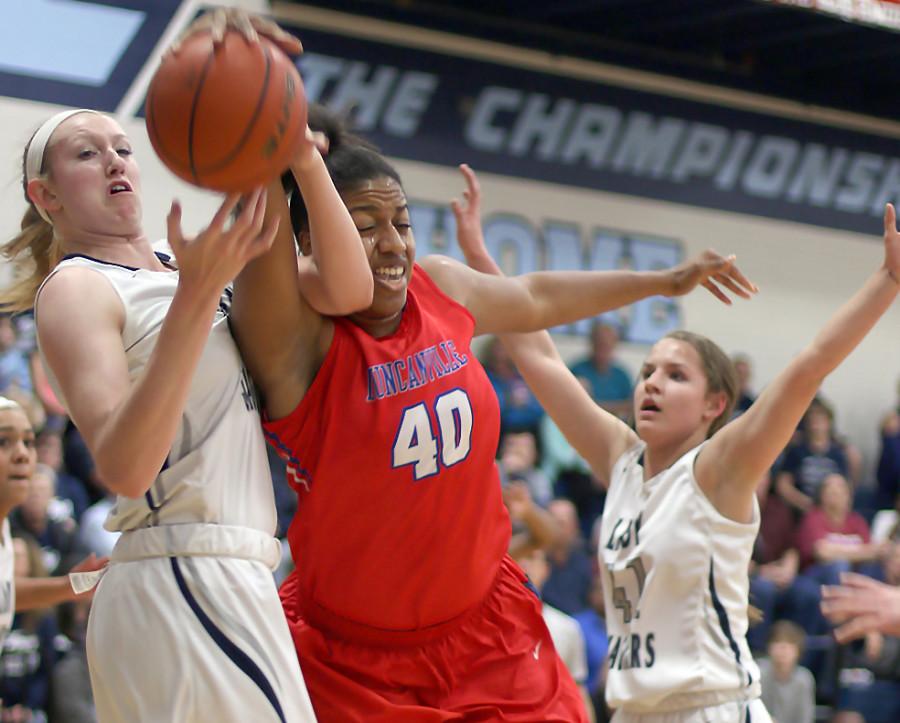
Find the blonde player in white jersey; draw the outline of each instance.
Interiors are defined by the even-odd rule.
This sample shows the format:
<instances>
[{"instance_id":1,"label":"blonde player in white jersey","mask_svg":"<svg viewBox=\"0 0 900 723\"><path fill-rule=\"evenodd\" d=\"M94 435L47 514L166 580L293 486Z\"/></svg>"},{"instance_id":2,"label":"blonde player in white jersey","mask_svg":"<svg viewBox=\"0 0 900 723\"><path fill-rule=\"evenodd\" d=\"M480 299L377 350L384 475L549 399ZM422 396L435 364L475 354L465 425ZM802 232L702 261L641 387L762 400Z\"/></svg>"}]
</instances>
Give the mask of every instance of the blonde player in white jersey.
<instances>
[{"instance_id":1,"label":"blonde player in white jersey","mask_svg":"<svg viewBox=\"0 0 900 723\"><path fill-rule=\"evenodd\" d=\"M746 413L726 425L738 389L730 359L713 342L694 334L679 331L658 341L644 361L634 395L636 432L597 405L568 370L546 333L503 336L503 341L537 398L600 479L610 481L601 527L600 562L605 571L605 591L610 648L607 702L616 710L615 723L767 723L771 720L760 700L759 675L746 643L749 559L759 522L755 486L786 444L821 382L860 342L900 293L900 240L893 206L887 205L884 220L884 263L775 379ZM466 203L454 202L460 242L470 265L485 272L500 273L484 249L479 220L479 190L473 172L463 166L467 180ZM729 304L718 283L743 297L754 287L737 272L729 258L704 286Z\"/></svg>"},{"instance_id":2,"label":"blonde player in white jersey","mask_svg":"<svg viewBox=\"0 0 900 723\"><path fill-rule=\"evenodd\" d=\"M272 485L254 393L228 328L229 298L226 287L246 263L267 250L276 234L292 231L263 225L266 196L260 189L249 195L244 209L229 226L227 220L240 198L228 197L207 227L194 240L183 237L177 202L168 216L168 238L175 260L155 255L141 225L140 176L128 139L113 118L84 109L55 115L40 127L26 147L23 176L29 204L20 234L4 248L8 258L33 257L35 268L0 298L8 308L26 308L34 302L40 349L55 387L92 453L100 478L117 497L106 528L122 532L95 595L86 642L99 721L311 721L315 720L271 572L280 560ZM317 217L317 238L328 238L328 248L305 265L310 304L341 315L371 303L372 277L355 228L313 144L306 144L291 167ZM286 203L283 195L268 202Z\"/></svg>"}]
</instances>

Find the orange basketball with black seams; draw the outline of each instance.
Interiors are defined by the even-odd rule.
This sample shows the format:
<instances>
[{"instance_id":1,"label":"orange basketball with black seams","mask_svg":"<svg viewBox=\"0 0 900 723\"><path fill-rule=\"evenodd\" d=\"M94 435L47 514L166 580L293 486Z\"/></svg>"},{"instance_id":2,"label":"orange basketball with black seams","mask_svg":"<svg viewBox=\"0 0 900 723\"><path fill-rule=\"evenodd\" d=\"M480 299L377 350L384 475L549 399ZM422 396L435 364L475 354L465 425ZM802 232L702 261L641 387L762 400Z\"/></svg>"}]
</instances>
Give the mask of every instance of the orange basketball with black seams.
<instances>
[{"instance_id":1,"label":"orange basketball with black seams","mask_svg":"<svg viewBox=\"0 0 900 723\"><path fill-rule=\"evenodd\" d=\"M225 192L244 192L270 181L285 170L305 137L307 105L301 78L293 61L265 37L252 43L235 31L228 31L221 43L215 45L209 32L197 32L185 39L177 53L166 54L151 82L146 101L146 122L150 140L157 154L170 170L184 180L207 189Z\"/></svg>"}]
</instances>

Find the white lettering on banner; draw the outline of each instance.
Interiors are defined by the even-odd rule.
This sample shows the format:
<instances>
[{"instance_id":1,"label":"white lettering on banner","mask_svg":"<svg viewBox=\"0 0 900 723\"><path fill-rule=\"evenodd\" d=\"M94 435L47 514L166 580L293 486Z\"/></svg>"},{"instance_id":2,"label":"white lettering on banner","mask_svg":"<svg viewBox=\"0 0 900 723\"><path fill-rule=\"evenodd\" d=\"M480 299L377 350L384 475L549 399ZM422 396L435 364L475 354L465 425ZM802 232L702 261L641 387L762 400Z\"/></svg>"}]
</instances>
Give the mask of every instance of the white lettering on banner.
<instances>
[{"instance_id":1,"label":"white lettering on banner","mask_svg":"<svg viewBox=\"0 0 900 723\"><path fill-rule=\"evenodd\" d=\"M681 244L672 239L643 237L601 229L587 230L572 222L546 220L537 226L521 215L501 211L486 217L483 223L486 247L507 274L514 275L544 270L594 269L599 270L621 269L656 270L672 266L680 262L683 256ZM623 339L637 343L652 343L681 324L680 311L676 301L661 297L655 297L603 315L609 321L617 324L623 329ZM456 238L455 218L447 206L412 200L408 205L419 257L434 253L447 255L464 262ZM553 331L583 336L589 333L592 320L588 319L558 328Z\"/></svg>"},{"instance_id":2,"label":"white lettering on banner","mask_svg":"<svg viewBox=\"0 0 900 723\"><path fill-rule=\"evenodd\" d=\"M802 139L798 130L793 138L639 110L631 110L499 85L487 85L458 100L457 107L467 107L458 158L465 161L465 146L482 152L605 171L604 186L616 190L615 178L643 178L686 186L705 187L710 191L855 214L880 215L886 202L900 202L900 159ZM303 74L308 100L353 113L355 125L363 132L379 131L401 140L415 137L441 84L437 74L307 52L298 63ZM456 140L450 128L447 142ZM636 193L632 182L626 192Z\"/></svg>"},{"instance_id":3,"label":"white lettering on banner","mask_svg":"<svg viewBox=\"0 0 900 723\"><path fill-rule=\"evenodd\" d=\"M379 129L391 135L403 138L413 136L418 130L422 117L439 85L439 78L434 74L411 70L403 70L391 65L375 65L361 61L350 61L314 53L305 53L298 62L303 78L307 99L311 102L324 102L341 112L353 111L354 125L359 131L366 132Z\"/></svg>"}]
</instances>

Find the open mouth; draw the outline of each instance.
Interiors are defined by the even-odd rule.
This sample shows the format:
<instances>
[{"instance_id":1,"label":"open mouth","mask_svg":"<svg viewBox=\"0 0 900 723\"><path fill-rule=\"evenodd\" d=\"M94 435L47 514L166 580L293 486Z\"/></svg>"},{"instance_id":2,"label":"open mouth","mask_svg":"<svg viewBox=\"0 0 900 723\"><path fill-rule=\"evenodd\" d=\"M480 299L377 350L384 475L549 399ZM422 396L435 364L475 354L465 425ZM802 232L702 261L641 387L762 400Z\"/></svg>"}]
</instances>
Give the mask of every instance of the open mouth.
<instances>
[{"instance_id":1,"label":"open mouth","mask_svg":"<svg viewBox=\"0 0 900 723\"><path fill-rule=\"evenodd\" d=\"M374 269L373 273L375 278L381 281L389 283L395 283L403 280L405 273L405 269L403 266L394 265L390 266L385 266Z\"/></svg>"},{"instance_id":2,"label":"open mouth","mask_svg":"<svg viewBox=\"0 0 900 723\"><path fill-rule=\"evenodd\" d=\"M653 401L648 399L643 402L640 408L640 412L657 412L661 411L658 405L656 405Z\"/></svg>"},{"instance_id":3,"label":"open mouth","mask_svg":"<svg viewBox=\"0 0 900 723\"><path fill-rule=\"evenodd\" d=\"M132 190L131 186L125 182L117 182L109 185L109 195L116 195L120 193L130 193Z\"/></svg>"}]
</instances>

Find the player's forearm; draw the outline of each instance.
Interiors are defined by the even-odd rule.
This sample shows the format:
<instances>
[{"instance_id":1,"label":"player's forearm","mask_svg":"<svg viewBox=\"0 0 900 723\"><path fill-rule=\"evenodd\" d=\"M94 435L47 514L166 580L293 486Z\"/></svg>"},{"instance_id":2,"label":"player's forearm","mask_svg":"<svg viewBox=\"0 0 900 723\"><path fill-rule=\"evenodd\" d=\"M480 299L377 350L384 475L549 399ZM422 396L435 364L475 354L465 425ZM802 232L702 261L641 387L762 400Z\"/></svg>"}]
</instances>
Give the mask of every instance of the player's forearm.
<instances>
[{"instance_id":1,"label":"player's forearm","mask_svg":"<svg viewBox=\"0 0 900 723\"><path fill-rule=\"evenodd\" d=\"M292 169L299 185L308 212L313 259L319 274L313 274L304 280L304 293L318 312L328 315L345 315L367 308L372 302L374 283L372 272L356 227L345 205L334 186L323 159L318 153L306 166Z\"/></svg>"},{"instance_id":2,"label":"player's forearm","mask_svg":"<svg viewBox=\"0 0 900 723\"><path fill-rule=\"evenodd\" d=\"M533 306L533 316L530 324L535 329L544 329L573 322L628 305L651 296L670 294L673 290L673 281L669 272L597 271L558 271L554 272L536 272L519 277L529 293Z\"/></svg>"},{"instance_id":3,"label":"player's forearm","mask_svg":"<svg viewBox=\"0 0 900 723\"><path fill-rule=\"evenodd\" d=\"M16 612L26 611L31 609L48 607L64 602L74 600L76 596L67 576L59 576L46 578L19 577L15 578L15 594Z\"/></svg>"},{"instance_id":4,"label":"player's forearm","mask_svg":"<svg viewBox=\"0 0 900 723\"><path fill-rule=\"evenodd\" d=\"M140 497L150 488L164 464L176 435L197 365L207 342L219 300L218 295L178 286L155 347L143 372L131 386L128 395L112 413L89 442L100 479L114 493L133 498Z\"/></svg>"},{"instance_id":5,"label":"player's forearm","mask_svg":"<svg viewBox=\"0 0 900 723\"><path fill-rule=\"evenodd\" d=\"M857 346L892 304L900 291L900 284L884 269L879 269L831 318L810 344L800 354L791 366L796 368L795 376L805 380L816 389L821 381L839 365Z\"/></svg>"}]
</instances>

